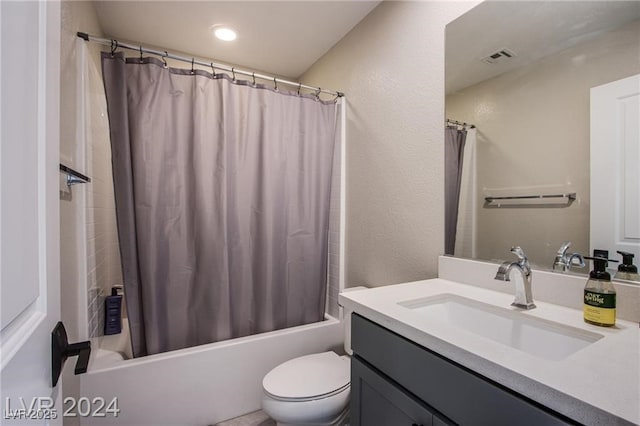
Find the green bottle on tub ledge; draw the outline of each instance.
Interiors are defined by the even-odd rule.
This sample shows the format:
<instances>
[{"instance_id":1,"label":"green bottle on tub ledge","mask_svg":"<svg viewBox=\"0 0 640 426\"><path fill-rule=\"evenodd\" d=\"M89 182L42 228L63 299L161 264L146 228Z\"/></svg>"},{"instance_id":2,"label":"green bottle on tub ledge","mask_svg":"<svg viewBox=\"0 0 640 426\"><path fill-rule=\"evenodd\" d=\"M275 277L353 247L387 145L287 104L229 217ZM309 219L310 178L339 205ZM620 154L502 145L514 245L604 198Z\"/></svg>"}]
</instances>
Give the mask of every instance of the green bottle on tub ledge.
<instances>
[{"instance_id":1,"label":"green bottle on tub ledge","mask_svg":"<svg viewBox=\"0 0 640 426\"><path fill-rule=\"evenodd\" d=\"M619 262L608 258L608 251L595 249L592 257L583 257L586 259L593 260L594 267L584 289L584 302L583 307L584 321L594 325L608 327L615 325L616 315L616 292L611 281L611 275L605 270L609 262Z\"/></svg>"}]
</instances>

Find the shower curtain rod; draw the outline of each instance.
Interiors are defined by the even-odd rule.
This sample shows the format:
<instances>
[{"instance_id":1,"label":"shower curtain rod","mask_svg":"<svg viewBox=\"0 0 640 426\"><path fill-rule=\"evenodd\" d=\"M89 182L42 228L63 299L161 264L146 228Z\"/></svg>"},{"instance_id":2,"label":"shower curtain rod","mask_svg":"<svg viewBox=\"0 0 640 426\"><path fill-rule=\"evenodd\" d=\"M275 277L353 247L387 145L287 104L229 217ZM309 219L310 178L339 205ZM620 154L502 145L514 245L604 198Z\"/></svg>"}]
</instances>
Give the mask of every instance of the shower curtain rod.
<instances>
[{"instance_id":1,"label":"shower curtain rod","mask_svg":"<svg viewBox=\"0 0 640 426\"><path fill-rule=\"evenodd\" d=\"M211 62L206 62L174 54L145 47L141 45L135 45L118 41L114 39L107 39L98 37L82 32L77 32L77 36L87 41L93 42L111 47L113 52L119 48L124 48L144 53L152 54L164 58L169 58L180 61L189 63L193 65L196 64L217 69L235 74L239 74L258 79L270 81L276 85L281 84L297 87L298 91L302 88L315 91L316 95L323 93L339 97L344 97L344 92L327 90L316 87L281 79L273 76L256 73L222 64Z\"/></svg>"},{"instance_id":2,"label":"shower curtain rod","mask_svg":"<svg viewBox=\"0 0 640 426\"><path fill-rule=\"evenodd\" d=\"M451 124L465 127L469 127L472 129L477 127L473 124L470 124L470 123L455 121L457 120L446 119L445 122L445 124Z\"/></svg>"}]
</instances>

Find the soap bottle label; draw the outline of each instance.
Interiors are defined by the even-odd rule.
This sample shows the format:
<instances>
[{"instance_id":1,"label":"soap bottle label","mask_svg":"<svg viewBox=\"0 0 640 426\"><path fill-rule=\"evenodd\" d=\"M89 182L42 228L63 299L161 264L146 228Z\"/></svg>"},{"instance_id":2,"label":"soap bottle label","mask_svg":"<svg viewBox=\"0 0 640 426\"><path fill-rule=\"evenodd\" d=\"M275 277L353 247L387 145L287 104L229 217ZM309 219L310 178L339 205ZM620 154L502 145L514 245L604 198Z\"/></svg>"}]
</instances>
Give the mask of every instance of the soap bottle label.
<instances>
[{"instance_id":1,"label":"soap bottle label","mask_svg":"<svg viewBox=\"0 0 640 426\"><path fill-rule=\"evenodd\" d=\"M584 306L583 310L584 314L584 319L589 322L599 325L614 325L616 316L616 293L601 293L588 290L584 290Z\"/></svg>"}]
</instances>

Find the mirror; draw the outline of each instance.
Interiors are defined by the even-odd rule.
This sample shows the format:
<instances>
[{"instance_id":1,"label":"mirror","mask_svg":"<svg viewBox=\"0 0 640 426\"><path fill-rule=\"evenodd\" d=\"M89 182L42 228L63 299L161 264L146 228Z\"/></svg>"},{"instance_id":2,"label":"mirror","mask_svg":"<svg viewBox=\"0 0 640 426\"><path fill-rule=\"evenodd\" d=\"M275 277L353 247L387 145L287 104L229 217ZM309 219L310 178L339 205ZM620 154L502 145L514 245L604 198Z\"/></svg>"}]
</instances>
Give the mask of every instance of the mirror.
<instances>
[{"instance_id":1,"label":"mirror","mask_svg":"<svg viewBox=\"0 0 640 426\"><path fill-rule=\"evenodd\" d=\"M509 247L517 244L524 249L531 263L541 269L551 269L558 250L565 241L573 243L567 252L589 255L597 248L608 249L610 258L621 260L617 246L609 246L597 239L603 234L612 241L626 238L624 248L635 253L634 264L640 263L640 184L638 142L638 90L629 100L630 113L636 127L634 139L627 143L626 171L618 173L622 165L612 164L590 166L593 160L603 162L600 155L591 158L594 117L602 119L591 97L592 88L640 75L640 2L613 1L553 2L494 1L482 3L446 26L446 118L452 120L448 126L467 130L462 155L462 167L458 167L448 182L461 181L459 191L455 232L455 256L496 261L510 259ZM595 209L615 211L616 206L591 193L598 182L608 184L610 193L615 186L622 188L625 205L613 220L591 220ZM613 142L621 130L612 123L605 151L619 149ZM586 268L570 267L572 273L589 273L589 261ZM628 229L620 235L616 234L625 223ZM614 271L617 264L610 263Z\"/></svg>"}]
</instances>

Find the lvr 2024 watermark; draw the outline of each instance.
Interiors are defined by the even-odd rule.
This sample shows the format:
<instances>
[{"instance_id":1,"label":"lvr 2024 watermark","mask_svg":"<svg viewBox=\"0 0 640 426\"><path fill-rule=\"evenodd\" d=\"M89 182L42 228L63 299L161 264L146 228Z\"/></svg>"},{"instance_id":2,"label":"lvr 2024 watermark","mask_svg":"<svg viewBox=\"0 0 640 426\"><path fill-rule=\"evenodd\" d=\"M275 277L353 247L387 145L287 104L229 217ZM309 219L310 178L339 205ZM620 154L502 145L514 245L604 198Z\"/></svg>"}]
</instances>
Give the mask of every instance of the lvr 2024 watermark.
<instances>
[{"instance_id":1,"label":"lvr 2024 watermark","mask_svg":"<svg viewBox=\"0 0 640 426\"><path fill-rule=\"evenodd\" d=\"M59 414L56 408L54 399L50 397L35 397L28 400L20 396L16 401L9 398L5 399L3 414L3 419L8 420L52 420L58 418ZM108 402L102 397L96 397L92 399L85 397L81 397L77 399L72 397L66 397L63 401L62 417L105 417L109 416L118 417L119 411L117 396Z\"/></svg>"}]
</instances>

